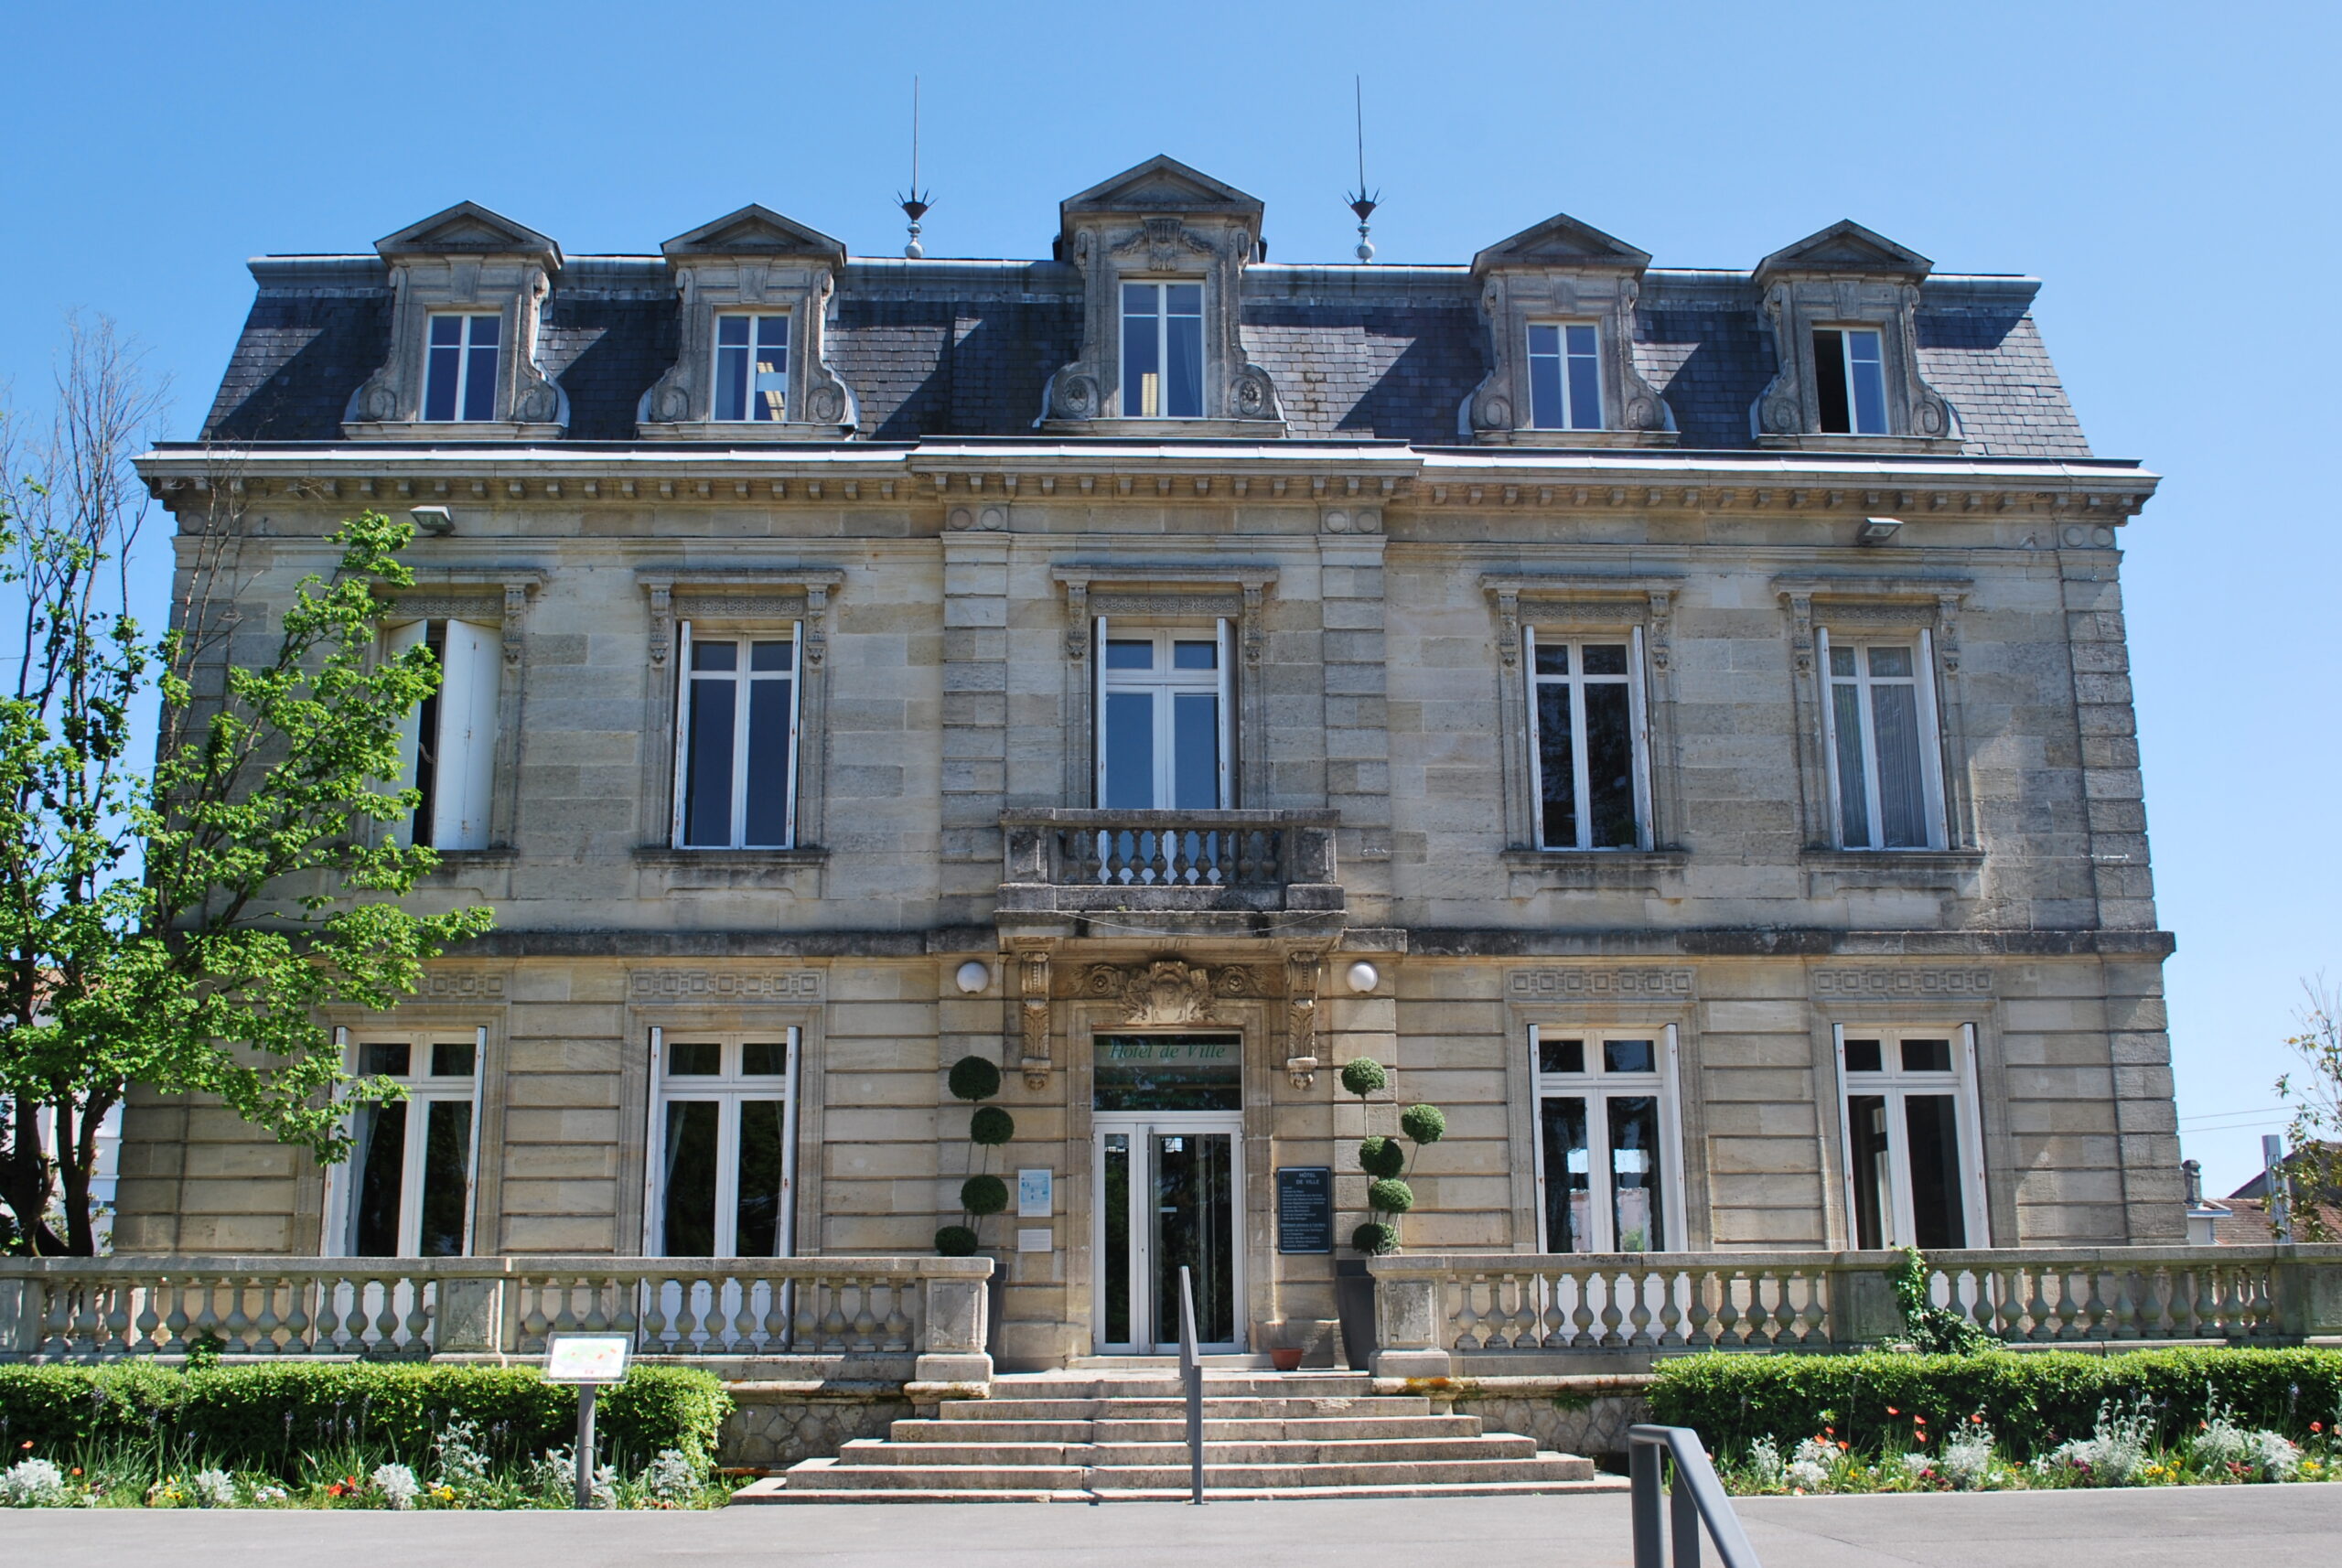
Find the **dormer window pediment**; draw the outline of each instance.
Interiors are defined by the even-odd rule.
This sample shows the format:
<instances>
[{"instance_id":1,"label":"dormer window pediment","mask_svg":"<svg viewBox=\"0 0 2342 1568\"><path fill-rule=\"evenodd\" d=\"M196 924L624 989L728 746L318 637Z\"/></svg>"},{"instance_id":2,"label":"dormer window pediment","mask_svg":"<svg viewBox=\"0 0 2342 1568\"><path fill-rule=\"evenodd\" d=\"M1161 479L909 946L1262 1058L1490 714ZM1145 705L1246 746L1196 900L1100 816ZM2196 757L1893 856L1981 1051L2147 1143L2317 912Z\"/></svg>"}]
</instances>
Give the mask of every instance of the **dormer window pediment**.
<instances>
[{"instance_id":1,"label":"dormer window pediment","mask_svg":"<svg viewBox=\"0 0 2342 1568\"><path fill-rule=\"evenodd\" d=\"M1566 214L1559 214L1477 254L1472 265L1495 364L1461 411L1462 434L1481 443L1602 446L1671 445L1675 439L1671 414L1660 394L1642 377L1634 361L1634 309L1649 255Z\"/></svg>"},{"instance_id":2,"label":"dormer window pediment","mask_svg":"<svg viewBox=\"0 0 2342 1568\"><path fill-rule=\"evenodd\" d=\"M1080 357L1055 371L1045 392L1042 429L1080 435L1281 436L1285 429L1274 383L1245 353L1239 324L1242 269L1259 257L1262 206L1258 199L1167 157L1159 156L1063 202L1056 254L1083 275L1084 327Z\"/></svg>"},{"instance_id":3,"label":"dormer window pediment","mask_svg":"<svg viewBox=\"0 0 2342 1568\"><path fill-rule=\"evenodd\" d=\"M1850 220L1842 220L1764 259L1753 277L1774 338L1778 371L1751 408L1752 434L1761 446L1953 451L1959 448L1957 412L1919 375L1916 318L1920 285L1933 267L1929 259Z\"/></svg>"},{"instance_id":4,"label":"dormer window pediment","mask_svg":"<svg viewBox=\"0 0 2342 1568\"><path fill-rule=\"evenodd\" d=\"M682 317L677 361L645 395L638 412L638 432L646 438L684 439L833 440L852 435L858 414L852 391L825 361L825 313L846 254L843 242L754 203L668 242L661 248L676 286Z\"/></svg>"},{"instance_id":5,"label":"dormer window pediment","mask_svg":"<svg viewBox=\"0 0 2342 1568\"><path fill-rule=\"evenodd\" d=\"M564 263L556 242L475 203L463 202L382 239L375 247L389 267L392 302L390 353L384 364L356 392L345 414L343 431L353 439L547 439L558 437L567 424L566 397L536 364L539 320L544 300Z\"/></svg>"}]
</instances>

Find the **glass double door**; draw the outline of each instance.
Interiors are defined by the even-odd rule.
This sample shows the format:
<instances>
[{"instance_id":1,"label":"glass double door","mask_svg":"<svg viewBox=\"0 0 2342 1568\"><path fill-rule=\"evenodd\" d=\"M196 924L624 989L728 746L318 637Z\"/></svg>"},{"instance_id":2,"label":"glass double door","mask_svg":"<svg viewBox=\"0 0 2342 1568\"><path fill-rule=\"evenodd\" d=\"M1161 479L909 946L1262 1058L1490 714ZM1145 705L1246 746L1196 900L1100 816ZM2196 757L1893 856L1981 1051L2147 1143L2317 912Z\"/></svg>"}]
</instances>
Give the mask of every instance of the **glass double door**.
<instances>
[{"instance_id":1,"label":"glass double door","mask_svg":"<svg viewBox=\"0 0 2342 1568\"><path fill-rule=\"evenodd\" d=\"M1098 1113L1095 1116L1098 1287L1095 1342L1101 1352L1168 1355L1178 1349L1180 1268L1187 1267L1192 1282L1198 1343L1207 1351L1233 1351L1241 1348L1241 1116L1222 1112Z\"/></svg>"}]
</instances>

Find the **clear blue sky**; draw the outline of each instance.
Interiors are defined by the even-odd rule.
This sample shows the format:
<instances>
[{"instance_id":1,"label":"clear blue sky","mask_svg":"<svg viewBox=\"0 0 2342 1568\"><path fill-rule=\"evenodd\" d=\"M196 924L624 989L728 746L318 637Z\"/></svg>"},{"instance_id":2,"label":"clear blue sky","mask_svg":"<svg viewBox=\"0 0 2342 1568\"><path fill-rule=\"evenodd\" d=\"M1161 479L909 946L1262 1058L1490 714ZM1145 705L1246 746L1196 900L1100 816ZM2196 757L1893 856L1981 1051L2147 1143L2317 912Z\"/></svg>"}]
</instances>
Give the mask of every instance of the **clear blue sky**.
<instances>
[{"instance_id":1,"label":"clear blue sky","mask_svg":"<svg viewBox=\"0 0 2342 1568\"><path fill-rule=\"evenodd\" d=\"M194 434L250 301L249 254L352 250L459 199L477 199L556 237L570 252L636 251L756 199L880 255L899 249L910 77L924 77L930 255L1045 255L1059 199L1160 151L1260 195L1277 260L1348 258L1352 74L1365 77L1368 177L1385 196L1375 233L1383 261L1450 262L1563 209L1680 265L1740 266L1840 217L1853 217L1933 257L1940 269L2038 274L2045 334L2098 453L2139 457L2167 477L2160 497L2125 532L2125 573L2163 922L2181 941L2168 972L2185 1141L2221 1192L2250 1174L2304 976L2342 970L2335 800L2336 489L2330 463L2337 343L2336 177L2342 7L2304 4L1677 4L1662 6L1353 4L640 5L104 4L0 5L0 377L38 403L68 309L114 316L176 384L174 435Z\"/></svg>"}]
</instances>

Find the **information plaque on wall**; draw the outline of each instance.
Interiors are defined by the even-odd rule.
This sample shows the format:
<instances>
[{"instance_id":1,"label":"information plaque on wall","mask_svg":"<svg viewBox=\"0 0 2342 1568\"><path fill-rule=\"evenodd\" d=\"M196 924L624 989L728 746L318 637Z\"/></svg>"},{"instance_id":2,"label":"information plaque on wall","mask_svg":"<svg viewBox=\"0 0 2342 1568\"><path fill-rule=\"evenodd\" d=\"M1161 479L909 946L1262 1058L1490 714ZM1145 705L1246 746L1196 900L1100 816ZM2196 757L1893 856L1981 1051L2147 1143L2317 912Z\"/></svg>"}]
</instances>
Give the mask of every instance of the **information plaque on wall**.
<instances>
[{"instance_id":1,"label":"information plaque on wall","mask_svg":"<svg viewBox=\"0 0 2342 1568\"><path fill-rule=\"evenodd\" d=\"M1275 1171L1276 1191L1277 1248L1280 1253L1330 1253L1333 1249L1333 1190L1331 1168L1320 1167L1281 1167Z\"/></svg>"}]
</instances>

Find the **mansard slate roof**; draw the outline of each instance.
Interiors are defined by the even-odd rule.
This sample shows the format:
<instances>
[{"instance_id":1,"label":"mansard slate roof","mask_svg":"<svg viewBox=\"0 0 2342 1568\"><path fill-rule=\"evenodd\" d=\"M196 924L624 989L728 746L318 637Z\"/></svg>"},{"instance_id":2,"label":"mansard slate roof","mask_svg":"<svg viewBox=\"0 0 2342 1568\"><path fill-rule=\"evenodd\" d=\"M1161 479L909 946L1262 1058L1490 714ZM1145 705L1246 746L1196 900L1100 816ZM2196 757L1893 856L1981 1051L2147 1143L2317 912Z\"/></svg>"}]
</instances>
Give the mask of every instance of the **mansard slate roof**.
<instances>
[{"instance_id":1,"label":"mansard slate roof","mask_svg":"<svg viewBox=\"0 0 2342 1568\"><path fill-rule=\"evenodd\" d=\"M847 258L838 269L825 358L857 398L860 439L1029 435L1038 419L1049 374L1081 353L1081 274L1068 263ZM1291 437L1397 439L1423 446L1460 443L1459 409L1492 367L1473 266L1254 263L1244 270L1239 322L1248 355L1273 379ZM391 318L388 263L374 254L255 259L256 298L202 432L206 439L338 442L354 393L388 357ZM1920 374L1954 406L1966 455L2028 458L2087 457L2090 452L2030 314L2034 279L1934 274L1921 282L1917 323ZM568 441L633 441L639 401L677 356L681 312L667 261L650 256L568 256L554 274L542 317L537 364L569 399ZM1750 407L1776 371L1773 335L1761 312L1756 271L1648 269L1634 316L1636 368L1666 398L1683 449L1751 448ZM1794 256L1809 241L1759 265L1842 267L1853 258ZM1564 220L1551 220L1481 253L1481 264ZM1813 238L1851 235L1868 244L1877 237L1847 223Z\"/></svg>"}]
</instances>

